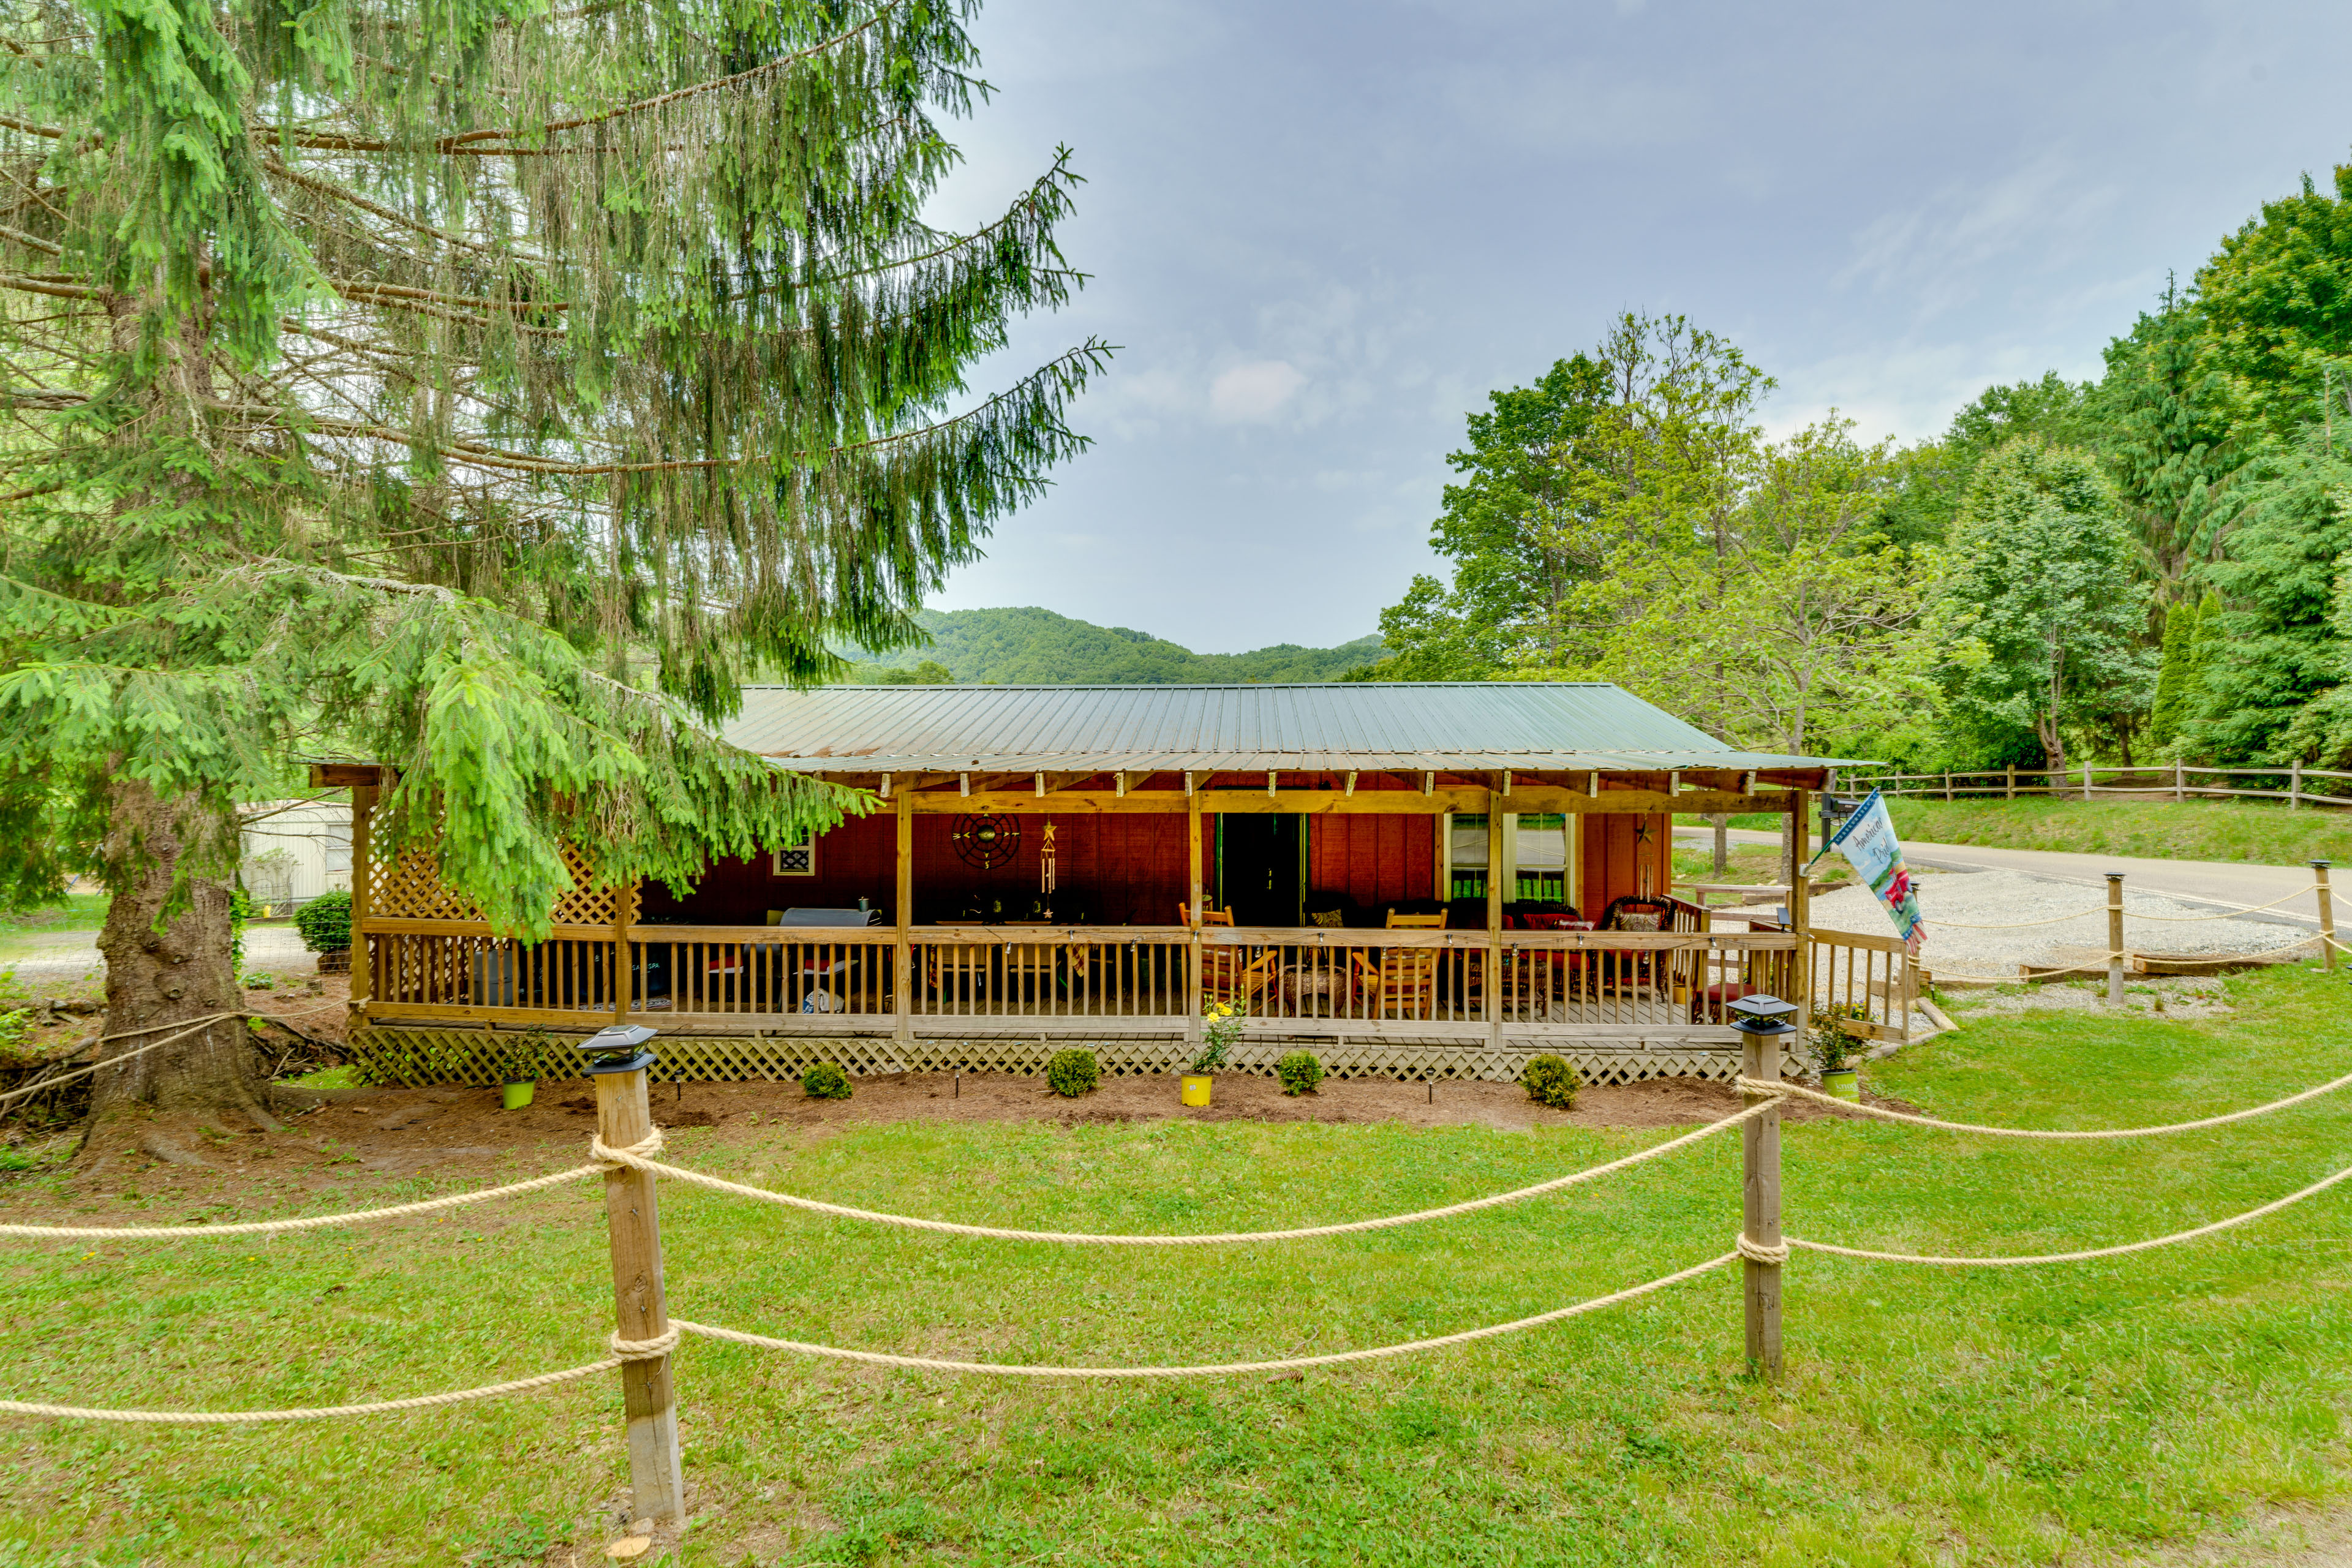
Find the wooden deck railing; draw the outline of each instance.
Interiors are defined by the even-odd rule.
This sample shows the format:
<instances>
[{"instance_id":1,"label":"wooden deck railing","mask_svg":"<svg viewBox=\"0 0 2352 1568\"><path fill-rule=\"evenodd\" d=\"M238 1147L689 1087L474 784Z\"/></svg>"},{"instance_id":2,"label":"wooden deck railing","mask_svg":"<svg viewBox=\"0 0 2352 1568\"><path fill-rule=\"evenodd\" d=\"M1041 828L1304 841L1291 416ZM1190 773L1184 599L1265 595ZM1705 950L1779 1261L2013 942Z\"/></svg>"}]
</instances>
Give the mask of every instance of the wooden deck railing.
<instances>
[{"instance_id":1,"label":"wooden deck railing","mask_svg":"<svg viewBox=\"0 0 2352 1568\"><path fill-rule=\"evenodd\" d=\"M778 1030L891 1034L903 1027L934 1035L981 1025L1034 1026L1048 1034L1139 1024L1187 1030L1199 1001L1239 1001L1253 1032L1454 1036L1556 1034L1564 1037L1721 1026L1727 1003L1748 993L1790 994L1797 938L1785 931L1558 932L1289 928L919 927L909 931L904 998L895 931L784 934L770 927L636 926L623 942L607 928L565 928L538 945L498 937L472 922L364 921L368 1015L382 1019L482 1020L592 1027L620 1018Z\"/></svg>"},{"instance_id":2,"label":"wooden deck railing","mask_svg":"<svg viewBox=\"0 0 2352 1568\"><path fill-rule=\"evenodd\" d=\"M1811 973L1814 1007L1819 1015L1833 1018L1842 1032L1875 1042L1907 1043L1911 1037L1911 1016L1917 992L1915 966L1899 938L1815 929L1811 934ZM1844 1016L1837 1010L1858 1007L1861 1017Z\"/></svg>"}]
</instances>

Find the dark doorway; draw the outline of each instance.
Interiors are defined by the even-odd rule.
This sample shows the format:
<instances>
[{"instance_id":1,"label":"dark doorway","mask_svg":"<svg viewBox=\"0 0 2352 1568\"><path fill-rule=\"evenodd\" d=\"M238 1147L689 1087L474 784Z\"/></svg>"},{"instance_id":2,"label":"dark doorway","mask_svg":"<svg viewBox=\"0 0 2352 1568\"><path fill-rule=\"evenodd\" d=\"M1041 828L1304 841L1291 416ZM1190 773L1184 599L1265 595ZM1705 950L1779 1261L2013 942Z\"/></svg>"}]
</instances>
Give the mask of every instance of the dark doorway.
<instances>
[{"instance_id":1,"label":"dark doorway","mask_svg":"<svg viewBox=\"0 0 2352 1568\"><path fill-rule=\"evenodd\" d=\"M1222 899L1238 925L1296 927L1301 925L1306 878L1304 818L1297 814L1220 815L1219 847Z\"/></svg>"}]
</instances>

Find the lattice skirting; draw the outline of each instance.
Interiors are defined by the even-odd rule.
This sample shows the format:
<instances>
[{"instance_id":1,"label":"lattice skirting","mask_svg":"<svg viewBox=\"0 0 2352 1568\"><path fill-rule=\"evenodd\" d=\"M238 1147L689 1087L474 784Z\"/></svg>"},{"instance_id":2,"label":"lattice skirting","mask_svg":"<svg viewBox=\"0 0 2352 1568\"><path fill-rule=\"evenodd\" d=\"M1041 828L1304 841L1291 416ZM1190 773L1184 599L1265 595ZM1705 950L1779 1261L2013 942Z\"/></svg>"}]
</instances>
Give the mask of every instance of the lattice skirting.
<instances>
[{"instance_id":1,"label":"lattice skirting","mask_svg":"<svg viewBox=\"0 0 2352 1568\"><path fill-rule=\"evenodd\" d=\"M1040 1074L1055 1051L1090 1048L1108 1075L1164 1074L1182 1069L1188 1057L1181 1038L1152 1037L919 1038L904 1046L888 1037L663 1035L651 1044L658 1060L650 1076L664 1080L723 1081L796 1079L815 1064L832 1062L854 1076L898 1072L996 1071L1025 1075ZM1312 1051L1334 1078L1517 1081L1529 1057L1546 1053L1565 1056L1587 1083L1608 1084L1677 1076L1725 1080L1738 1074L1740 1056L1736 1046L1615 1038L1580 1042L1505 1039L1498 1050L1454 1040L1419 1042L1393 1037L1359 1041L1253 1036L1235 1048L1226 1070L1271 1076L1278 1058L1297 1048ZM415 1087L439 1084L495 1085L508 1079L576 1077L581 1061L572 1044L585 1035L377 1025L353 1028L347 1047L362 1079L373 1083ZM1783 1074L1797 1077L1802 1066L1792 1054L1783 1059Z\"/></svg>"}]
</instances>

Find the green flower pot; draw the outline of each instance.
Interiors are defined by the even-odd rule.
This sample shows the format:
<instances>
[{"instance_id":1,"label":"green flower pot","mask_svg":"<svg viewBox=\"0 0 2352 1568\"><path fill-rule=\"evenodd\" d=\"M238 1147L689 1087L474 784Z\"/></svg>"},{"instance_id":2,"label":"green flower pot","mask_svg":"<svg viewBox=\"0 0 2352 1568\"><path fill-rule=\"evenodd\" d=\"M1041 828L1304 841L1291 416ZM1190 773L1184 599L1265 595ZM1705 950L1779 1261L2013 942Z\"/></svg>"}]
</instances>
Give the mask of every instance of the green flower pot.
<instances>
[{"instance_id":1,"label":"green flower pot","mask_svg":"<svg viewBox=\"0 0 2352 1568\"><path fill-rule=\"evenodd\" d=\"M533 1101L535 1091L535 1079L507 1080L502 1087L502 1108L510 1110L529 1107Z\"/></svg>"},{"instance_id":2,"label":"green flower pot","mask_svg":"<svg viewBox=\"0 0 2352 1568\"><path fill-rule=\"evenodd\" d=\"M1860 1098L1857 1069L1850 1068L1825 1071L1822 1075L1823 1091L1834 1098L1859 1102Z\"/></svg>"}]
</instances>

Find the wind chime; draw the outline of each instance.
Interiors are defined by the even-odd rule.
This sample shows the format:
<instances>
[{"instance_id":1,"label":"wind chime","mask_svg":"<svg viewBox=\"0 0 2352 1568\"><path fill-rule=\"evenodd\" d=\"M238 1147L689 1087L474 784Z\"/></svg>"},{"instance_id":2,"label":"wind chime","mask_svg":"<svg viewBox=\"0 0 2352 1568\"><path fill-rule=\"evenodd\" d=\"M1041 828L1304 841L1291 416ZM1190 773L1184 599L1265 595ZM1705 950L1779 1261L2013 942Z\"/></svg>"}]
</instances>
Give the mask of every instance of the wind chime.
<instances>
[{"instance_id":1,"label":"wind chime","mask_svg":"<svg viewBox=\"0 0 2352 1568\"><path fill-rule=\"evenodd\" d=\"M1048 819L1045 822L1040 850L1041 903L1046 919L1051 919L1050 900L1055 889L1056 875L1055 826Z\"/></svg>"}]
</instances>

